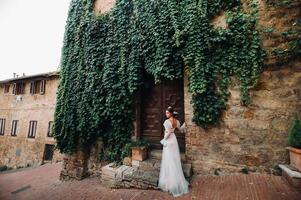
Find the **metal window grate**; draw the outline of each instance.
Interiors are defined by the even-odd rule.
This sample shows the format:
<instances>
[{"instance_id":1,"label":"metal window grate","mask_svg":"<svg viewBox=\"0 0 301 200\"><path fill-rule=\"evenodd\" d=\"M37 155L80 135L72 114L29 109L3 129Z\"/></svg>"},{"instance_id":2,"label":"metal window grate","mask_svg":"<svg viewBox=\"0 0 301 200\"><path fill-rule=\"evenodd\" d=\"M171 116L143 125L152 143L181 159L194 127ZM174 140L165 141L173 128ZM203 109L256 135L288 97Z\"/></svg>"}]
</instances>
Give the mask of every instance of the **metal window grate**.
<instances>
[{"instance_id":1,"label":"metal window grate","mask_svg":"<svg viewBox=\"0 0 301 200\"><path fill-rule=\"evenodd\" d=\"M4 135L5 129L5 119L1 118L0 119L0 135Z\"/></svg>"},{"instance_id":2,"label":"metal window grate","mask_svg":"<svg viewBox=\"0 0 301 200\"><path fill-rule=\"evenodd\" d=\"M11 136L16 136L17 134L18 120L14 120L12 121Z\"/></svg>"},{"instance_id":3,"label":"metal window grate","mask_svg":"<svg viewBox=\"0 0 301 200\"><path fill-rule=\"evenodd\" d=\"M37 126L37 121L30 121L29 124L28 138L35 138L36 134Z\"/></svg>"},{"instance_id":4,"label":"metal window grate","mask_svg":"<svg viewBox=\"0 0 301 200\"><path fill-rule=\"evenodd\" d=\"M48 129L47 136L49 137L53 137L53 121L49 121L48 125Z\"/></svg>"}]
</instances>

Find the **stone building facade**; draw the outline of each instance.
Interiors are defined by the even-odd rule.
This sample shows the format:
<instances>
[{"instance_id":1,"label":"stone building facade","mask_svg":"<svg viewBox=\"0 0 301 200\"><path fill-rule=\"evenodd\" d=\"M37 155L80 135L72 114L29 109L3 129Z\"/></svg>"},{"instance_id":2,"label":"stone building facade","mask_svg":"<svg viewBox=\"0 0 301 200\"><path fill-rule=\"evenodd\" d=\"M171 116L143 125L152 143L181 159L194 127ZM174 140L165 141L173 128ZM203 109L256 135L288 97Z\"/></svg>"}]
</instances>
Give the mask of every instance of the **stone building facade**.
<instances>
[{"instance_id":1,"label":"stone building facade","mask_svg":"<svg viewBox=\"0 0 301 200\"><path fill-rule=\"evenodd\" d=\"M188 130L186 134L186 156L191 163L194 172L202 174L211 174L218 170L226 173L239 171L244 168L248 168L255 171L271 173L278 163L288 163L288 153L286 149L287 143L288 131L296 115L301 117L301 60L300 56L293 57L288 60L272 54L274 49L284 49L288 50L287 42L297 35L286 38L282 34L296 27L296 21L301 18L300 1L292 1L290 6L271 7L264 1L259 1L259 26L264 47L267 51L267 57L265 61L264 70L260 77L257 87L251 90L252 103L247 107L240 105L239 85L233 77L233 84L230 88L231 95L227 104L227 109L224 113L221 125L205 130L192 123L192 108L190 103L191 97L187 90L187 79L185 79L185 121L188 126ZM263 33L266 28L274 30L272 33ZM299 38L301 31L299 26L297 37L299 31Z\"/></svg>"},{"instance_id":2,"label":"stone building facade","mask_svg":"<svg viewBox=\"0 0 301 200\"><path fill-rule=\"evenodd\" d=\"M56 95L58 80L58 72L52 72L28 76L22 76L6 80L0 81L0 160L0 166L3 165L16 168L36 165L40 165L44 162L55 161L61 160L61 155L58 151L53 149L54 147L55 141L52 136L52 132L51 128L53 124L53 117L56 99Z\"/></svg>"},{"instance_id":3,"label":"stone building facade","mask_svg":"<svg viewBox=\"0 0 301 200\"><path fill-rule=\"evenodd\" d=\"M285 7L269 7L266 1L259 0L259 27L263 41L263 45L268 53L260 79L257 87L251 90L252 103L248 106L243 106L240 102L239 84L233 76L233 83L229 89L231 93L227 105L227 109L224 113L220 125L211 127L205 130L192 122L193 112L191 101L191 95L188 91L187 73L182 80L177 80L184 84L178 87L182 91L175 93L167 86L166 93L155 89L151 90L147 97L142 95L139 99L149 99L150 103L140 102L144 107L150 106L148 111L153 119L150 127L162 126L163 120L159 120L158 125L154 122L158 117L156 109L160 111L164 107L155 107L159 105L168 105L165 101L172 102L178 106L181 114L182 111L181 122L186 122L187 130L184 137L180 136L180 143L185 145L182 150L187 162L191 164L193 173L198 174L232 173L247 169L254 171L271 173L277 164L288 162L288 154L286 150L288 131L295 116L301 116L301 57L295 57L285 61L280 57L273 55L272 51L277 48L287 48L285 39L282 33L290 29L294 24L296 20L301 18L300 1L292 1L291 6ZM92 154L83 154L82 152L66 158L63 173L65 177L71 172L79 178L88 171L94 170L99 172L100 168L93 153L96 149L93 147ZM141 110L138 105L136 118L134 138L151 138L154 142L158 141L158 135L150 137L147 126L141 117ZM96 13L108 12L114 5L115 0L96 0L95 5ZM211 24L226 28L225 18L222 13ZM158 91L166 100L155 99L152 103L153 96L149 94L154 93L158 96ZM276 30L272 33L264 33L264 29L271 27ZM179 94L184 96L179 98L181 102L177 104ZM162 103L153 103L158 100Z\"/></svg>"}]
</instances>

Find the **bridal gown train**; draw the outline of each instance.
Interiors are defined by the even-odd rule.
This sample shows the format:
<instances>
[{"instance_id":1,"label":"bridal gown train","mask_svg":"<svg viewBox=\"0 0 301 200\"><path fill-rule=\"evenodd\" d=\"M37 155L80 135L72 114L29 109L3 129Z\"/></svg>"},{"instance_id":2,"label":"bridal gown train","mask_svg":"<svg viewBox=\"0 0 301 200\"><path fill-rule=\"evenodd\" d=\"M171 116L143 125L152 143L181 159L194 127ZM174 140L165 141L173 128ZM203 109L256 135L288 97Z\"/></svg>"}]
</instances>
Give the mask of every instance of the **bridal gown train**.
<instances>
[{"instance_id":1,"label":"bridal gown train","mask_svg":"<svg viewBox=\"0 0 301 200\"><path fill-rule=\"evenodd\" d=\"M160 141L163 146L161 165L160 170L158 187L162 189L163 191L167 191L171 193L175 197L176 197L189 192L188 186L189 184L187 180L185 179L182 168L178 143L176 137L174 133L175 128L172 127L170 120L165 120L164 124L165 130L165 135L171 133L168 138ZM183 127L180 127L180 123L177 119L177 129L178 127L182 133L183 131Z\"/></svg>"}]
</instances>

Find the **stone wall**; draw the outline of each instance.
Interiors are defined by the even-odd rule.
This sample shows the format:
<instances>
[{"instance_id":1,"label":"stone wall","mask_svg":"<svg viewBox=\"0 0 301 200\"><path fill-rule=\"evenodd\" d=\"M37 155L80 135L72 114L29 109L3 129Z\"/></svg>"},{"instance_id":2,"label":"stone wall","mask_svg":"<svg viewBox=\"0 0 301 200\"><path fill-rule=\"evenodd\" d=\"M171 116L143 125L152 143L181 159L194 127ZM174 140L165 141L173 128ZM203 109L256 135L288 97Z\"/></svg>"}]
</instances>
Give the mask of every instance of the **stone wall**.
<instances>
[{"instance_id":1,"label":"stone wall","mask_svg":"<svg viewBox=\"0 0 301 200\"><path fill-rule=\"evenodd\" d=\"M227 109L223 114L223 118L221 124L210 128L206 130L195 125L192 121L193 112L191 102L191 95L188 91L187 84L187 74L185 74L184 89L185 121L187 125L186 142L186 160L192 164L193 173L205 174L237 172L244 168L248 168L253 171L266 172L271 172L271 170L276 164L288 162L288 155L286 151L288 130L295 114L300 114L301 108L301 60L295 59L284 65L282 59L270 53L275 48L285 48L286 46L281 32L288 30L292 25L294 19L300 18L300 2L293 1L294 6L287 8L271 8L266 5L264 1L260 1L260 29L262 30L267 27L272 27L278 30L272 35L262 34L264 48L268 50L268 57L265 62L265 68L263 73L261 74L259 83L257 87L251 91L252 102L247 108L240 104L239 84L233 76L233 83L230 88L231 95L227 104ZM75 177L81 178L88 174L101 174L101 165L95 158L95 152L86 157L81 153L81 155L73 155L66 158L63 173L68 174L75 174ZM95 3L95 12L100 13L109 11L114 4L115 0L97 0ZM226 28L225 17L222 12L221 15L216 17L212 24L219 27ZM79 160L87 160L83 162Z\"/></svg>"},{"instance_id":2,"label":"stone wall","mask_svg":"<svg viewBox=\"0 0 301 200\"><path fill-rule=\"evenodd\" d=\"M47 137L48 127L49 121L53 121L53 115L55 106L58 76L47 77L46 84L45 93L44 95L38 94L31 95L29 92L31 79L24 80L25 82L25 94L19 95L12 95L12 82L7 83L5 84L10 84L10 89L9 93L4 93L4 84L0 84L0 118L4 118L6 122L5 125L5 131L4 135L0 135L0 165L6 165L12 167L22 167L42 164L44 152L45 144L55 144L55 140L51 137ZM37 129L35 138L28 138L29 120L37 120ZM17 136L11 136L12 120L18 120L17 132ZM54 162L61 160L61 154L57 151L55 151L53 157Z\"/></svg>"},{"instance_id":3,"label":"stone wall","mask_svg":"<svg viewBox=\"0 0 301 200\"><path fill-rule=\"evenodd\" d=\"M116 0L95 0L94 5L94 10L97 15L98 15L109 12L115 4Z\"/></svg>"},{"instance_id":4,"label":"stone wall","mask_svg":"<svg viewBox=\"0 0 301 200\"><path fill-rule=\"evenodd\" d=\"M95 144L91 146L91 148L84 151L79 150L71 155L69 155L65 154L63 160L63 165L62 170L60 174L60 179L63 180L75 179L80 180L88 176L93 176L100 177L102 172L101 168L108 163L102 163L99 159L99 155L101 150L103 146L103 142L100 138L99 140L95 142Z\"/></svg>"},{"instance_id":5,"label":"stone wall","mask_svg":"<svg viewBox=\"0 0 301 200\"><path fill-rule=\"evenodd\" d=\"M29 140L22 138L13 137L9 136L2 136L0 139L0 166L4 165L15 168L21 167L32 166L37 166L43 164L43 159L45 144L54 144L54 141L36 140L38 141ZM53 156L52 162L57 162L62 160L61 154L56 149Z\"/></svg>"},{"instance_id":6,"label":"stone wall","mask_svg":"<svg viewBox=\"0 0 301 200\"><path fill-rule=\"evenodd\" d=\"M292 7L286 9L282 8L270 8L262 1L260 5L260 28L273 27L278 31L272 35L262 35L264 47L268 50L268 57L265 62L265 71L261 74L259 83L257 87L251 91L252 104L247 107L241 106L240 103L239 86L233 76L233 84L230 88L231 95L229 99L227 109L223 116L223 120L221 124L206 130L195 125L192 121L193 110L190 103L192 95L188 93L187 82L187 74L185 78L185 120L187 125L186 144L186 155L192 164L194 173L207 174L211 174L218 170L225 173L232 172L236 172L246 167L252 170L269 172L276 164L288 162L288 155L286 151L288 131L293 119L295 115L301 115L301 62L298 58L288 63L284 64L279 57L274 56L270 53L273 48L285 47L285 41L281 35L281 32L287 30L293 26L293 20L300 19L300 2L295 1Z\"/></svg>"}]
</instances>

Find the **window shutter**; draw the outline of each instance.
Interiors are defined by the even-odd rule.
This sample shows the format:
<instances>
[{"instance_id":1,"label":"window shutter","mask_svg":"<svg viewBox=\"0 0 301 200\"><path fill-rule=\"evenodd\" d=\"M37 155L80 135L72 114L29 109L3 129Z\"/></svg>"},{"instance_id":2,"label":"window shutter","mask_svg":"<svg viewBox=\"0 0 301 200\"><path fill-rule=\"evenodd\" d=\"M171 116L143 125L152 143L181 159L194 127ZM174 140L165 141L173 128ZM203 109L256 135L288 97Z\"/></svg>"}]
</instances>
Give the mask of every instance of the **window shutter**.
<instances>
[{"instance_id":1,"label":"window shutter","mask_svg":"<svg viewBox=\"0 0 301 200\"><path fill-rule=\"evenodd\" d=\"M13 87L12 94L16 95L16 88L17 84L15 83L13 83Z\"/></svg>"},{"instance_id":2,"label":"window shutter","mask_svg":"<svg viewBox=\"0 0 301 200\"><path fill-rule=\"evenodd\" d=\"M24 85L23 81L20 85L21 89L20 90L20 94L24 94L25 83Z\"/></svg>"},{"instance_id":3,"label":"window shutter","mask_svg":"<svg viewBox=\"0 0 301 200\"><path fill-rule=\"evenodd\" d=\"M30 94L34 94L34 81L31 81L30 86Z\"/></svg>"},{"instance_id":4,"label":"window shutter","mask_svg":"<svg viewBox=\"0 0 301 200\"><path fill-rule=\"evenodd\" d=\"M40 86L40 94L45 94L45 88L46 80L42 80Z\"/></svg>"},{"instance_id":5,"label":"window shutter","mask_svg":"<svg viewBox=\"0 0 301 200\"><path fill-rule=\"evenodd\" d=\"M37 125L37 121L35 121L34 124L34 134L33 132L34 136L33 134L34 138L36 135Z\"/></svg>"}]
</instances>

